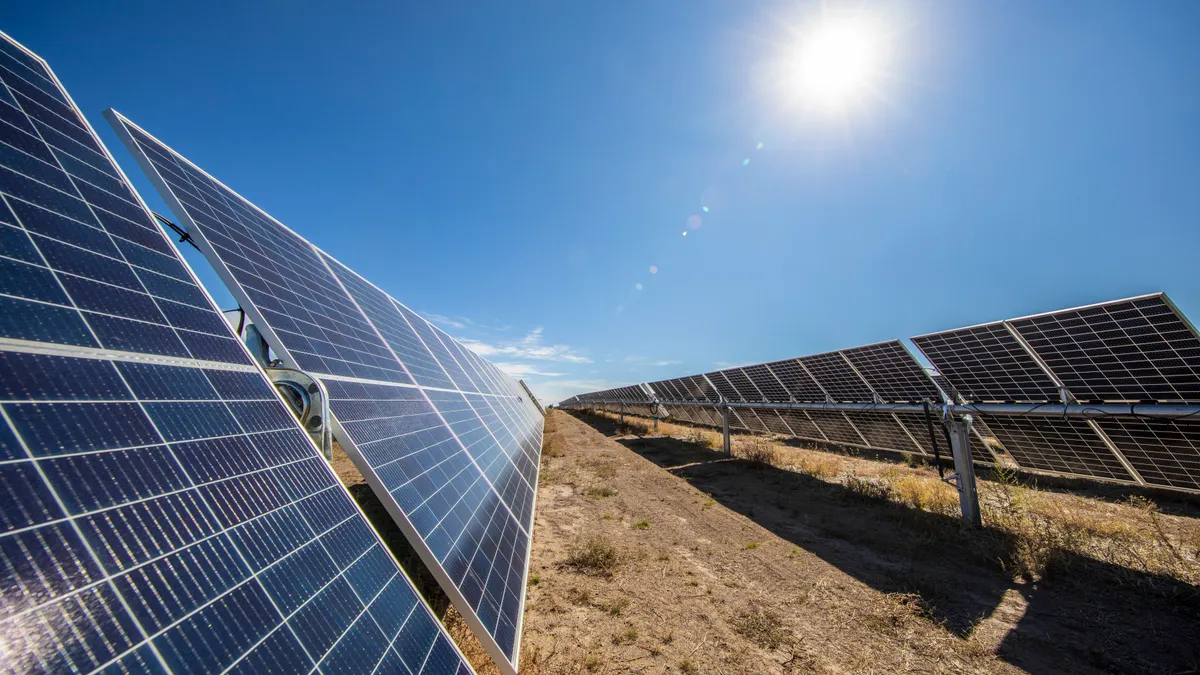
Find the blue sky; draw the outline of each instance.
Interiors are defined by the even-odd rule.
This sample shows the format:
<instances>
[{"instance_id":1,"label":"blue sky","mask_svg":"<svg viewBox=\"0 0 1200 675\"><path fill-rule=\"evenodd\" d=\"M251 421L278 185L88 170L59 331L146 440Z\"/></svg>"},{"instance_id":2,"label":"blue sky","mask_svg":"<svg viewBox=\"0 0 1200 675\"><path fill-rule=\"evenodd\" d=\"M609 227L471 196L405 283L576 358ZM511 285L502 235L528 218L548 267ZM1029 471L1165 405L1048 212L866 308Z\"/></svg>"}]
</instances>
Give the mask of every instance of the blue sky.
<instances>
[{"instance_id":1,"label":"blue sky","mask_svg":"<svg viewBox=\"0 0 1200 675\"><path fill-rule=\"evenodd\" d=\"M3 29L48 60L153 208L166 208L99 114L113 106L333 255L529 382L543 398L822 351L1164 289L1192 319L1200 317L1200 85L1200 4L1192 2L826 2L825 11L859 11L887 30L886 73L866 100L840 115L817 113L783 93L777 68L822 14L821 2L605 2L601 3L247 3L26 3L6 9ZM201 257L188 258L221 305L232 303Z\"/></svg>"}]
</instances>

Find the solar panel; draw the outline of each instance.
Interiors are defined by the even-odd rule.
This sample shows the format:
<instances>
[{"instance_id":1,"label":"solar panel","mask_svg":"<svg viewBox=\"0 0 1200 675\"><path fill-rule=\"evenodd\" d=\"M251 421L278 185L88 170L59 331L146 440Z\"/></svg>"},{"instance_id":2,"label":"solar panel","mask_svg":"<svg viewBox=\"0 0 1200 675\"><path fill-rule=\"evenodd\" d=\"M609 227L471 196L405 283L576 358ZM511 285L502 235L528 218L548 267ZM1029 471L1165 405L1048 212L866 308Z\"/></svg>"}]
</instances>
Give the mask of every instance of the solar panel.
<instances>
[{"instance_id":1,"label":"solar panel","mask_svg":"<svg viewBox=\"0 0 1200 675\"><path fill-rule=\"evenodd\" d=\"M787 424L792 434L798 437L821 441L827 441L829 440L821 431L805 411L799 410L780 410L779 413L780 418Z\"/></svg>"},{"instance_id":2,"label":"solar panel","mask_svg":"<svg viewBox=\"0 0 1200 675\"><path fill-rule=\"evenodd\" d=\"M845 413L860 433L866 440L867 445L874 448L906 452L922 452L921 448L915 444L913 440L892 414L887 412L871 411L853 411Z\"/></svg>"},{"instance_id":3,"label":"solar panel","mask_svg":"<svg viewBox=\"0 0 1200 675\"><path fill-rule=\"evenodd\" d=\"M508 673L516 670L540 445L540 419L513 380L345 266L333 259L120 115L109 110L108 118L152 181L284 363L320 378L329 391L334 434L500 668Z\"/></svg>"},{"instance_id":4,"label":"solar panel","mask_svg":"<svg viewBox=\"0 0 1200 675\"><path fill-rule=\"evenodd\" d=\"M745 408L738 408L730 410L742 419L741 427L754 431L768 433L770 430L766 425L758 416L753 409Z\"/></svg>"},{"instance_id":5,"label":"solar panel","mask_svg":"<svg viewBox=\"0 0 1200 675\"><path fill-rule=\"evenodd\" d=\"M1022 467L1059 473L1102 478L1126 482L1136 482L1101 438L1086 421L1023 417L990 416L988 426L1007 451Z\"/></svg>"},{"instance_id":6,"label":"solar panel","mask_svg":"<svg viewBox=\"0 0 1200 675\"><path fill-rule=\"evenodd\" d=\"M949 381L944 376L937 372L930 373L930 377L943 395L952 402L959 403L960 397L957 391Z\"/></svg>"},{"instance_id":7,"label":"solar panel","mask_svg":"<svg viewBox=\"0 0 1200 675\"><path fill-rule=\"evenodd\" d=\"M847 419L843 413L836 411L822 411L808 410L807 413L809 417L819 428L822 433L830 442L842 444L863 446L868 444L854 426Z\"/></svg>"},{"instance_id":8,"label":"solar panel","mask_svg":"<svg viewBox=\"0 0 1200 675\"><path fill-rule=\"evenodd\" d=\"M885 402L917 402L925 400L940 402L941 398L937 389L916 360L899 340L884 342L840 351L842 355L847 359L875 393Z\"/></svg>"},{"instance_id":9,"label":"solar panel","mask_svg":"<svg viewBox=\"0 0 1200 675\"><path fill-rule=\"evenodd\" d=\"M1078 401L1132 401L1183 403L1200 401L1200 337L1162 293L1022 318L1008 321Z\"/></svg>"},{"instance_id":10,"label":"solar panel","mask_svg":"<svg viewBox=\"0 0 1200 675\"><path fill-rule=\"evenodd\" d=\"M742 371L767 401L774 402L789 402L791 397L788 392L767 366L765 363L741 368Z\"/></svg>"},{"instance_id":11,"label":"solar panel","mask_svg":"<svg viewBox=\"0 0 1200 675\"><path fill-rule=\"evenodd\" d=\"M793 399L800 402L826 402L826 394L812 377L800 364L796 358L764 364L766 368L777 377Z\"/></svg>"},{"instance_id":12,"label":"solar panel","mask_svg":"<svg viewBox=\"0 0 1200 675\"><path fill-rule=\"evenodd\" d=\"M0 618L6 671L286 672L384 669L417 673L468 673L470 668L272 387L236 339L45 63L0 33L0 274L0 473L9 497L0 506Z\"/></svg>"},{"instance_id":13,"label":"solar panel","mask_svg":"<svg viewBox=\"0 0 1200 675\"><path fill-rule=\"evenodd\" d=\"M1200 489L1200 423L1193 421L1175 421L1160 419L1143 419L1109 418L1097 420L1099 426L1117 446L1130 463L1146 482L1151 485L1196 490Z\"/></svg>"},{"instance_id":14,"label":"solar panel","mask_svg":"<svg viewBox=\"0 0 1200 675\"><path fill-rule=\"evenodd\" d=\"M682 379L686 384L688 394L693 400L702 401L717 402L719 399L719 395L713 387L703 375L695 375Z\"/></svg>"},{"instance_id":15,"label":"solar panel","mask_svg":"<svg viewBox=\"0 0 1200 675\"><path fill-rule=\"evenodd\" d=\"M745 401L761 401L765 400L763 394L758 390L747 376L738 368L722 371L722 373L734 388L738 395L740 400Z\"/></svg>"},{"instance_id":16,"label":"solar panel","mask_svg":"<svg viewBox=\"0 0 1200 675\"><path fill-rule=\"evenodd\" d=\"M721 371L706 373L705 376L718 393L727 401L741 401L742 397L738 391Z\"/></svg>"},{"instance_id":17,"label":"solar panel","mask_svg":"<svg viewBox=\"0 0 1200 675\"><path fill-rule=\"evenodd\" d=\"M802 357L799 360L824 391L836 402L869 402L874 400L872 391L837 351L828 353Z\"/></svg>"},{"instance_id":18,"label":"solar panel","mask_svg":"<svg viewBox=\"0 0 1200 675\"><path fill-rule=\"evenodd\" d=\"M777 413L777 411L770 409L758 408L753 410L771 433L783 435L793 435L791 429L781 417Z\"/></svg>"},{"instance_id":19,"label":"solar panel","mask_svg":"<svg viewBox=\"0 0 1200 675\"><path fill-rule=\"evenodd\" d=\"M1057 402L1060 398L1056 385L1002 323L987 324L915 337L911 339L938 370L968 402Z\"/></svg>"}]
</instances>

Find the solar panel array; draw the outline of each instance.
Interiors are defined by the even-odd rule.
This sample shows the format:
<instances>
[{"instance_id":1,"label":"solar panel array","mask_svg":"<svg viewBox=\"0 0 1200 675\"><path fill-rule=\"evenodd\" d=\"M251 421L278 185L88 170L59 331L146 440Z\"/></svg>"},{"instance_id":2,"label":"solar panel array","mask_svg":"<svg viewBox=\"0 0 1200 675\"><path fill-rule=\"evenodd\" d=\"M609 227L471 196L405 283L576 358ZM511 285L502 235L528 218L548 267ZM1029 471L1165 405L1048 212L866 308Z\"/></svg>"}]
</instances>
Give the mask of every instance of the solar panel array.
<instances>
[{"instance_id":1,"label":"solar panel array","mask_svg":"<svg viewBox=\"0 0 1200 675\"><path fill-rule=\"evenodd\" d=\"M516 381L364 278L319 249L122 116L108 110L109 121L285 366L298 368L321 380L329 391L334 434L496 662L507 672L516 672L541 445L542 414Z\"/></svg>"},{"instance_id":2,"label":"solar panel array","mask_svg":"<svg viewBox=\"0 0 1200 675\"><path fill-rule=\"evenodd\" d=\"M922 402L1057 404L1062 402L1200 404L1200 334L1162 293L918 336L911 339L936 370L927 372L899 340L704 374L724 400L732 402L794 402L907 403ZM1200 492L1200 420L1116 416L1091 420L986 414L974 424L975 458L1003 457L1004 464L1035 471ZM730 418L733 426L846 445L929 454L933 449L924 415L919 413L870 411L738 409ZM680 400L673 393L680 378L649 384L663 401ZM705 422L680 408L681 418ZM673 416L678 407L666 406Z\"/></svg>"},{"instance_id":3,"label":"solar panel array","mask_svg":"<svg viewBox=\"0 0 1200 675\"><path fill-rule=\"evenodd\" d=\"M0 668L8 672L343 672L470 673L471 669L274 389L235 337L44 61L0 33L0 374L0 480L6 492L0 510Z\"/></svg>"}]
</instances>

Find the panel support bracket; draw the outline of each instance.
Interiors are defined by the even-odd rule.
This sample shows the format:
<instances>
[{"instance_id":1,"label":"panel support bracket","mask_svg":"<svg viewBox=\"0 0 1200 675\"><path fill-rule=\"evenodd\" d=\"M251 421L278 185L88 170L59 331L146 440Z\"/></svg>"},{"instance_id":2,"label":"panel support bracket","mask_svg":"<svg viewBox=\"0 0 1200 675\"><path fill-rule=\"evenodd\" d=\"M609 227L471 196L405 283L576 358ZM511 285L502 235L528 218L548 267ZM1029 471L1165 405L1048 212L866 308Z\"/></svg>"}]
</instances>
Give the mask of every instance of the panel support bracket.
<instances>
[{"instance_id":1,"label":"panel support bracket","mask_svg":"<svg viewBox=\"0 0 1200 675\"><path fill-rule=\"evenodd\" d=\"M722 425L723 449L727 456L732 457L731 441L730 436L730 424L729 422L730 408L727 402L722 401L720 408L722 416Z\"/></svg>"},{"instance_id":2,"label":"panel support bracket","mask_svg":"<svg viewBox=\"0 0 1200 675\"><path fill-rule=\"evenodd\" d=\"M964 416L960 418L949 416L946 421L951 441L951 447L955 468L955 475L949 479L959 492L960 506L963 519L973 526L982 526L974 466L971 454L970 440L971 436L971 416Z\"/></svg>"}]
</instances>

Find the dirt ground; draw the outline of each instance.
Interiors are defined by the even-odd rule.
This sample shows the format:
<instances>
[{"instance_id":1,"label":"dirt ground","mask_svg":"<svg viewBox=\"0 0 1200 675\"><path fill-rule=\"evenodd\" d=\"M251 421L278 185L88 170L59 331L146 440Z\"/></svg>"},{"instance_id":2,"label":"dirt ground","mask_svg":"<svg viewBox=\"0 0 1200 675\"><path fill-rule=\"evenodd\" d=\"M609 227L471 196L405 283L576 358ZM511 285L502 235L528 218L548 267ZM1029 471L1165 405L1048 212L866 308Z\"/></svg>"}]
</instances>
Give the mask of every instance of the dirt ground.
<instances>
[{"instance_id":1,"label":"dirt ground","mask_svg":"<svg viewBox=\"0 0 1200 675\"><path fill-rule=\"evenodd\" d=\"M834 483L760 463L726 458L717 452L670 437L629 435L610 420L553 410L548 413L521 653L522 673L882 673L886 672L1179 673L1200 671L1200 600L1195 586L1158 576L1111 569L1092 559L1070 560L1063 572L1034 583L1016 581L1000 562L1009 543L1001 534L964 529L954 517L863 498ZM420 565L343 454L334 466L414 576L481 673L496 672ZM1118 508L1100 500L1096 509Z\"/></svg>"}]
</instances>

